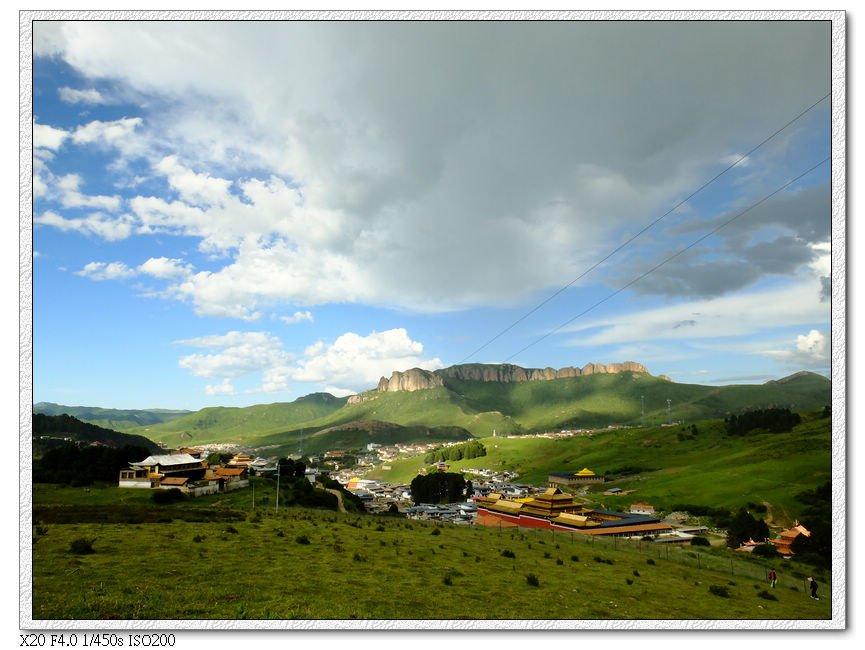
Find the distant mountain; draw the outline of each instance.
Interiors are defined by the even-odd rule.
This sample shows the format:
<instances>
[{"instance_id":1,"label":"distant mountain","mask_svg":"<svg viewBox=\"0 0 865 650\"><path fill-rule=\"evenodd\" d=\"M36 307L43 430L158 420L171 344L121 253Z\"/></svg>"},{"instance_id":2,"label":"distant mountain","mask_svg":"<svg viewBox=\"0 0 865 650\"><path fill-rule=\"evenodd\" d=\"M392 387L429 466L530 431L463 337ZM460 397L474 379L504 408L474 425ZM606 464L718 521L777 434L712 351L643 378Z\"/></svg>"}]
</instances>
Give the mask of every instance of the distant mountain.
<instances>
[{"instance_id":1,"label":"distant mountain","mask_svg":"<svg viewBox=\"0 0 865 650\"><path fill-rule=\"evenodd\" d=\"M140 427L167 422L192 412L185 410L157 409L119 409L82 406L69 406L46 402L41 402L33 405L33 412L48 415L69 415L96 425L117 431L124 431Z\"/></svg>"},{"instance_id":2,"label":"distant mountain","mask_svg":"<svg viewBox=\"0 0 865 650\"><path fill-rule=\"evenodd\" d=\"M779 406L805 411L821 409L831 401L831 383L823 376L812 373L800 373L761 385L704 386L678 383L649 374L642 365L611 364L598 371L599 364L593 364L592 373L561 377L531 379L532 373L516 366L486 366L472 364L430 373L426 371L394 373L385 391L376 389L348 398L338 398L326 393L310 395L291 402L238 408L207 408L164 423L136 429L154 439L175 446L220 442L298 449L313 453L354 441L361 446L371 441L386 444L394 434L402 441L441 439L463 439L464 431L476 437L487 437L494 431L500 434L578 428L597 428L615 424L648 425L721 417L751 409ZM432 377L430 387L419 388L418 377ZM391 389L400 384L414 388Z\"/></svg>"},{"instance_id":3,"label":"distant mountain","mask_svg":"<svg viewBox=\"0 0 865 650\"><path fill-rule=\"evenodd\" d=\"M33 436L34 457L51 448L72 442L77 443L97 443L115 447L132 446L144 447L150 452L156 453L160 451L160 447L150 439L140 435L127 434L103 428L80 420L70 415L48 415L41 413L33 413Z\"/></svg>"}]
</instances>

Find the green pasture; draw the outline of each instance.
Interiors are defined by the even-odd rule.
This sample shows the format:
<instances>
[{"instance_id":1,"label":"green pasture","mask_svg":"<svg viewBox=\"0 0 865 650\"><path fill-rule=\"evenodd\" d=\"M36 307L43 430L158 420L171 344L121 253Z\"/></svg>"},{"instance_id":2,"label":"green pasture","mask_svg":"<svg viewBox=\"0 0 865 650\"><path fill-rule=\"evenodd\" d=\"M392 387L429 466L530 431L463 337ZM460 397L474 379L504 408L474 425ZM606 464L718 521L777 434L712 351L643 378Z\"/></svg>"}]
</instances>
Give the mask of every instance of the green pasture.
<instances>
[{"instance_id":1,"label":"green pasture","mask_svg":"<svg viewBox=\"0 0 865 650\"><path fill-rule=\"evenodd\" d=\"M172 520L169 507L163 523L127 524L89 523L41 524L33 539L33 618L62 620L335 619L547 619L580 621L598 619L814 620L831 618L829 581L819 574L823 600L810 600L804 586L805 575L793 565L780 567L778 588L768 591L767 566L757 558L743 557L723 549L665 548L661 545L528 530L443 526L388 517L358 516L291 508L275 513L259 509L257 517L246 511L244 521L201 523ZM92 541L93 554L72 553L72 541L82 538Z\"/></svg>"},{"instance_id":2,"label":"green pasture","mask_svg":"<svg viewBox=\"0 0 865 650\"><path fill-rule=\"evenodd\" d=\"M518 471L521 482L544 486L550 472L577 472L586 466L598 474L612 473L610 482L590 487L589 498L615 509L626 507L636 499L649 501L657 508L668 508L674 504L689 503L734 509L751 503L768 502L773 509L773 518L777 524L791 524L803 506L795 500L795 495L805 490L813 489L831 478L831 440L830 419L806 414L801 424L788 433L767 433L736 437L726 435L722 421L699 421L694 439L680 439L680 435L690 435L690 424L680 426L603 430L587 436L560 439L491 437L480 439L487 450L487 456L450 462L450 472L471 468ZM389 471L378 468L368 476L396 483L409 483L424 465L422 456L393 462ZM636 492L622 497L606 497L601 492L612 486Z\"/></svg>"}]
</instances>

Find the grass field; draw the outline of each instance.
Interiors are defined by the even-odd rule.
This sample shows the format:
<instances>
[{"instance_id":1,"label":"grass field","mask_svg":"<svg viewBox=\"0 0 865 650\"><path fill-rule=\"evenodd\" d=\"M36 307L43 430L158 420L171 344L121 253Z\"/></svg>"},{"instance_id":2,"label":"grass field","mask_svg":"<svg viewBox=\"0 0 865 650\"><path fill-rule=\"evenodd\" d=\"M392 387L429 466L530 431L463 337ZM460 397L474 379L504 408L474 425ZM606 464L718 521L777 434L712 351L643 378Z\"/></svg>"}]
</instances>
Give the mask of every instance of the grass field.
<instances>
[{"instance_id":1,"label":"grass field","mask_svg":"<svg viewBox=\"0 0 865 650\"><path fill-rule=\"evenodd\" d=\"M477 468L518 471L520 482L544 485L550 472L576 472L586 466L598 474L615 473L618 477L602 486L591 486L589 497L613 509L627 508L634 499L648 500L659 509L679 503L689 503L734 509L753 503L769 502L773 509L773 517L778 524L791 524L803 506L795 500L795 495L823 484L831 478L831 423L829 418L805 414L802 423L789 433L777 434L768 433L737 437L726 436L722 421L698 421L696 438L680 440L680 434L689 435L689 426L603 430L590 436L552 440L541 438L481 438L487 450L487 456L451 462L449 471ZM422 456L392 462L388 471L378 468L369 476L396 483L409 483L424 465ZM600 494L611 485L636 492L624 497L610 497ZM622 468L643 468L636 472L618 473Z\"/></svg>"},{"instance_id":2,"label":"grass field","mask_svg":"<svg viewBox=\"0 0 865 650\"><path fill-rule=\"evenodd\" d=\"M163 524L40 523L33 544L33 619L88 620L96 619L366 619L541 619L570 620L617 619L807 620L831 618L828 579L817 574L824 599L815 602L806 595L803 570L791 563L780 567L778 589L767 590L766 565L757 558L740 556L724 549L668 548L641 542L604 540L585 536L525 530L443 526L394 518L346 515L317 510L283 509L280 513L239 511L243 521L198 523L177 520L185 506L167 506ZM69 548L78 538L92 540L93 554L78 555ZM56 501L75 502L74 493L53 493Z\"/></svg>"}]
</instances>

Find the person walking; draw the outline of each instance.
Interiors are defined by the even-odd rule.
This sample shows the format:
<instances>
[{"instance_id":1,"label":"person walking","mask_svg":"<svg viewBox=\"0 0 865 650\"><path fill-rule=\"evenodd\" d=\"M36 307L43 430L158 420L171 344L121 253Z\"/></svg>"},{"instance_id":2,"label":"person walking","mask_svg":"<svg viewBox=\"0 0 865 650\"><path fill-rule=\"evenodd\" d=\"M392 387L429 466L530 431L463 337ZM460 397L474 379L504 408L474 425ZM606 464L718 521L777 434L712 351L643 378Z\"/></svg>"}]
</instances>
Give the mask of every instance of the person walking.
<instances>
[{"instance_id":1,"label":"person walking","mask_svg":"<svg viewBox=\"0 0 865 650\"><path fill-rule=\"evenodd\" d=\"M812 599L819 600L819 598L817 595L818 584L817 583L812 576L808 576L808 581L810 585L810 596Z\"/></svg>"},{"instance_id":2,"label":"person walking","mask_svg":"<svg viewBox=\"0 0 865 650\"><path fill-rule=\"evenodd\" d=\"M772 588L774 589L776 585L777 576L774 568L771 568L770 572L769 573L769 579L771 587Z\"/></svg>"}]
</instances>

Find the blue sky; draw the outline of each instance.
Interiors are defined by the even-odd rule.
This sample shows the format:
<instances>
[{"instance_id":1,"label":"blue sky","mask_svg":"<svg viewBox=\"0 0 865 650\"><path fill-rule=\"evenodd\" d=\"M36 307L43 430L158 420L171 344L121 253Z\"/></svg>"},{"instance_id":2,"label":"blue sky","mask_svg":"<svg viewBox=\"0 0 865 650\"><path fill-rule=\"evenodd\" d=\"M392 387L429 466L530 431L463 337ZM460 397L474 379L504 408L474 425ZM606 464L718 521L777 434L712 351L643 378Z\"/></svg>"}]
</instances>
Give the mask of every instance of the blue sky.
<instances>
[{"instance_id":1,"label":"blue sky","mask_svg":"<svg viewBox=\"0 0 865 650\"><path fill-rule=\"evenodd\" d=\"M374 387L380 376L417 366L432 369L465 361L559 367L634 360L681 383L758 383L805 369L828 374L830 357L830 169L826 163L695 245L696 241L830 156L828 98L602 264L487 346L493 337L664 214L831 90L828 22L483 23L71 22L34 23L33 400L121 408L232 406L290 400L321 389L342 395ZM571 320L692 243L692 247L579 318Z\"/></svg>"}]
</instances>

